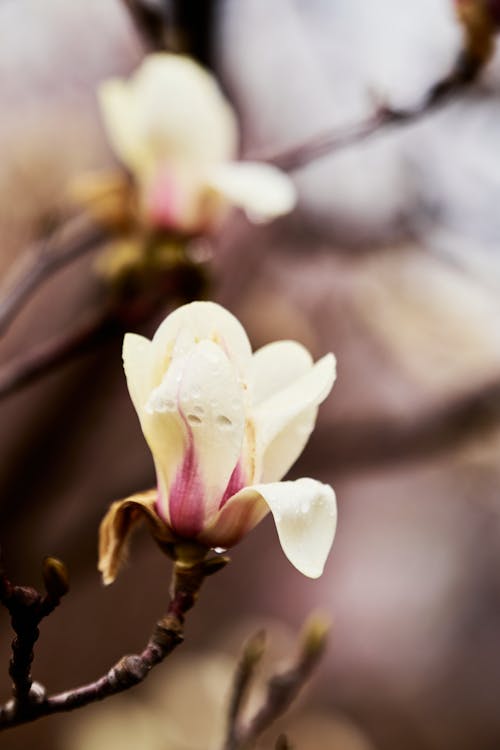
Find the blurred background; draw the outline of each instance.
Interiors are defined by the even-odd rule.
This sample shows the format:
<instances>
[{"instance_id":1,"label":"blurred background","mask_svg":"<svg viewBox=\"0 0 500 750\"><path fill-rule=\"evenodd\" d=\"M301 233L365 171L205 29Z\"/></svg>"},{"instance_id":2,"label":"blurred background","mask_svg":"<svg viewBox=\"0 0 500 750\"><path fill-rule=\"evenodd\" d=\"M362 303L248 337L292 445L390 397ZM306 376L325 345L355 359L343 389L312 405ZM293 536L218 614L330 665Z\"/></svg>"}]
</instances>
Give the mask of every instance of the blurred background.
<instances>
[{"instance_id":1,"label":"blurred background","mask_svg":"<svg viewBox=\"0 0 500 750\"><path fill-rule=\"evenodd\" d=\"M234 550L229 568L208 582L188 624L186 644L146 682L124 696L67 716L56 716L4 733L0 745L7 750L115 750L212 750L221 731L230 678L241 641L264 625L272 643L263 672L292 653L295 634L312 609L325 611L335 622L330 647L318 675L294 709L260 746L268 749L285 727L296 750L496 750L500 745L497 690L500 679L500 432L496 426L500 373L500 59L496 54L471 88L428 116L391 127L293 171L300 198L295 213L267 227L252 226L235 211L213 241L210 296L230 308L246 327L255 348L275 339L296 338L318 357L332 349L339 361L339 379L329 400L322 406L316 432L290 477L313 476L334 485L339 503L339 530L326 571L317 582L303 578L284 558L269 518ZM154 484L153 466L125 387L118 338L0 401L0 528L4 562L16 583L40 585L40 559L47 553L63 558L71 571L72 592L43 627L35 662L35 676L55 692L98 677L124 653L141 649L165 605L170 567L145 532L136 535L130 564L113 586L104 591L95 568L98 522L111 501ZM241 118L243 156L273 156L331 129L345 129L369 118L381 102L396 108L418 107L433 84L450 71L463 43L451 0L273 0L219 0L215 5L210 63ZM113 164L98 115L94 89L103 78L132 71L143 54L138 36L119 0L90 0L80 5L59 0L4 0L0 5L0 272L3 278L26 247L65 213L68 181L83 170ZM68 329L97 303L92 255L70 265L41 287L0 341L0 363L7 364L36 344ZM9 623L1 612L0 687L8 696ZM159 321L151 320L141 330L150 336Z\"/></svg>"}]
</instances>

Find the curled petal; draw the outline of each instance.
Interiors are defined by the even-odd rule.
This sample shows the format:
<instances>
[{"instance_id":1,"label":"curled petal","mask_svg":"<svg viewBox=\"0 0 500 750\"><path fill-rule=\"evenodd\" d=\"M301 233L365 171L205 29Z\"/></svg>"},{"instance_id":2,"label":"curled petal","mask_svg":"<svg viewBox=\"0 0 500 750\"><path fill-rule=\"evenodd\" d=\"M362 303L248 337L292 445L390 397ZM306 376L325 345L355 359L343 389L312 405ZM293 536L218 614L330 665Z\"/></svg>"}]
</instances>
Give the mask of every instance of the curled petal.
<instances>
[{"instance_id":1,"label":"curled petal","mask_svg":"<svg viewBox=\"0 0 500 750\"><path fill-rule=\"evenodd\" d=\"M320 360L307 372L283 389L267 398L256 407L254 417L259 448L262 452L262 478L264 482L279 480L294 463L304 448L315 423L318 405L327 397L333 385L336 375L336 362L333 354L328 354Z\"/></svg>"},{"instance_id":2,"label":"curled petal","mask_svg":"<svg viewBox=\"0 0 500 750\"><path fill-rule=\"evenodd\" d=\"M337 520L337 511L335 493L330 486L309 478L303 478L299 480L256 485L246 488L232 498L227 505L234 504L243 508L253 500L263 499L273 515L282 549L289 560L300 572L309 577L316 578L321 575L335 536Z\"/></svg>"},{"instance_id":3,"label":"curled petal","mask_svg":"<svg viewBox=\"0 0 500 750\"><path fill-rule=\"evenodd\" d=\"M236 544L260 522L269 513L269 508L265 501L257 494L244 489L232 496L222 508L218 514L204 529L198 540L210 547L230 548Z\"/></svg>"},{"instance_id":4,"label":"curled petal","mask_svg":"<svg viewBox=\"0 0 500 750\"><path fill-rule=\"evenodd\" d=\"M225 164L221 164L211 170L207 180L207 185L215 191L225 197L228 202L243 209L251 221L257 222L265 222L288 213L294 208L297 199L295 186L290 178L283 172L272 165L250 162L232 162Z\"/></svg>"},{"instance_id":5,"label":"curled petal","mask_svg":"<svg viewBox=\"0 0 500 750\"><path fill-rule=\"evenodd\" d=\"M103 581L107 586L114 581L119 570L126 557L130 537L136 525L145 519L149 524L153 534L158 540L171 541L171 536L167 528L161 521L156 511L157 490L153 489L113 503L101 523L99 533L99 556L98 569L102 573Z\"/></svg>"}]
</instances>

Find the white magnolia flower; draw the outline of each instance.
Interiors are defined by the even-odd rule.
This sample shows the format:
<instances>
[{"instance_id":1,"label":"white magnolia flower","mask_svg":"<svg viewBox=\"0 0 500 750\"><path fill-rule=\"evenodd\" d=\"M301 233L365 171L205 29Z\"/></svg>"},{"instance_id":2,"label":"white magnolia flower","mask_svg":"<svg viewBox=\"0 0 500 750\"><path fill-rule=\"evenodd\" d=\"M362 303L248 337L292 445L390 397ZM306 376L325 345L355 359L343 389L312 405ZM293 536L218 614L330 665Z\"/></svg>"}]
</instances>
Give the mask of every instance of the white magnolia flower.
<instances>
[{"instance_id":1,"label":"white magnolia flower","mask_svg":"<svg viewBox=\"0 0 500 750\"><path fill-rule=\"evenodd\" d=\"M246 333L235 317L222 307L210 302L195 302L181 307L167 317L150 340L134 334L125 335L123 355L128 388L156 466L158 489L113 504L102 524L100 566L106 582L113 581L119 566L122 550L134 522L145 513L158 540L176 543L187 540L209 548L233 546L271 511L284 553L297 569L311 578L320 576L334 538L336 523L336 499L331 487L309 478L279 482L301 453L315 424L318 407L331 390L335 377L335 358L330 353L314 364L308 350L294 341L280 341L265 346L253 354Z\"/></svg>"},{"instance_id":2,"label":"white magnolia flower","mask_svg":"<svg viewBox=\"0 0 500 750\"><path fill-rule=\"evenodd\" d=\"M148 55L130 80L111 79L100 85L99 96L105 125L112 147L139 184L143 211L147 220L156 226L189 233L210 229L220 218L230 204L243 208L252 219L266 222L293 209L296 198L294 186L290 179L275 167L258 163L235 161L238 143L238 128L234 113L213 77L190 58L165 52Z\"/></svg>"}]
</instances>

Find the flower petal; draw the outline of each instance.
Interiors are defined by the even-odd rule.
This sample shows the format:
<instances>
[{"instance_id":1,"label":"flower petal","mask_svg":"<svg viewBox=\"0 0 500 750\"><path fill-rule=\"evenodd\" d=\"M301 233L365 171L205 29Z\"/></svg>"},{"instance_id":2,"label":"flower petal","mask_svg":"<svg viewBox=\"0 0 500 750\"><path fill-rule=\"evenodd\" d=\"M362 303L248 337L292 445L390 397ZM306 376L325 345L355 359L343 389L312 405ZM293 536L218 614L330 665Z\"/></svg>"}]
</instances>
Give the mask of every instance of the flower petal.
<instances>
[{"instance_id":1,"label":"flower petal","mask_svg":"<svg viewBox=\"0 0 500 750\"><path fill-rule=\"evenodd\" d=\"M294 208L297 199L295 187L291 179L283 172L271 165L252 162L232 162L225 164L220 164L211 171L207 178L207 185L218 193L222 195L231 203L243 209L250 220L256 223L269 221L277 217L288 213Z\"/></svg>"},{"instance_id":2,"label":"flower petal","mask_svg":"<svg viewBox=\"0 0 500 750\"><path fill-rule=\"evenodd\" d=\"M246 503L259 497L265 501L274 517L280 542L286 557L300 572L309 577L316 578L321 575L335 536L337 520L337 511L335 493L330 486L308 478L304 478L294 481L290 481L256 485L243 490L232 498L227 505Z\"/></svg>"},{"instance_id":3,"label":"flower petal","mask_svg":"<svg viewBox=\"0 0 500 750\"><path fill-rule=\"evenodd\" d=\"M134 173L150 165L151 160L150 150L141 130L140 114L137 101L126 82L119 79L109 79L100 85L98 91L98 97L105 128L114 151L121 161Z\"/></svg>"},{"instance_id":4,"label":"flower petal","mask_svg":"<svg viewBox=\"0 0 500 750\"><path fill-rule=\"evenodd\" d=\"M139 415L142 411L152 387L151 362L151 341L144 337L133 333L127 333L124 338L122 355L124 368L130 395L135 408Z\"/></svg>"},{"instance_id":5,"label":"flower petal","mask_svg":"<svg viewBox=\"0 0 500 750\"><path fill-rule=\"evenodd\" d=\"M158 469L163 498L168 499L170 523L178 534L186 536L197 535L205 519L216 513L242 452L245 418L243 394L236 370L220 346L210 340L203 340L192 346L188 353L175 355L161 384L151 394L145 409L151 414L151 429L148 439ZM169 454L172 449L171 441L165 444L162 421L172 412L181 420L183 453L182 460L174 472ZM241 475L235 491L239 490L245 481Z\"/></svg>"},{"instance_id":6,"label":"flower petal","mask_svg":"<svg viewBox=\"0 0 500 750\"><path fill-rule=\"evenodd\" d=\"M167 527L162 523L156 512L155 506L158 494L156 488L113 503L101 523L99 533L99 557L98 568L103 577L103 582L107 585L113 582L126 556L130 536L136 525L144 519L148 521L154 535L158 540L171 541Z\"/></svg>"},{"instance_id":7,"label":"flower petal","mask_svg":"<svg viewBox=\"0 0 500 750\"><path fill-rule=\"evenodd\" d=\"M219 344L237 369L239 377L245 378L250 371L252 354L250 344L244 328L230 312L216 303L205 301L196 301L176 309L166 318L156 331L152 342L156 385L158 385L172 355L175 345L178 355L187 352L195 342L207 339Z\"/></svg>"},{"instance_id":8,"label":"flower petal","mask_svg":"<svg viewBox=\"0 0 500 750\"><path fill-rule=\"evenodd\" d=\"M165 53L149 54L129 81L114 79L101 84L99 95L106 128L115 151L127 166L140 177L151 173L151 168L162 162L189 162L198 169L202 166L233 158L237 144L237 128L235 116L213 76L188 57Z\"/></svg>"},{"instance_id":9,"label":"flower petal","mask_svg":"<svg viewBox=\"0 0 500 750\"><path fill-rule=\"evenodd\" d=\"M288 386L260 403L256 408L253 415L257 438L257 447L261 454L262 468L262 481L268 482L280 479L294 463L302 451L314 426L318 406L328 395L333 385L336 374L336 362L333 354L328 354L316 363L311 369Z\"/></svg>"},{"instance_id":10,"label":"flower petal","mask_svg":"<svg viewBox=\"0 0 500 750\"><path fill-rule=\"evenodd\" d=\"M197 540L211 547L230 548L236 544L264 518L269 512L269 507L259 494L243 489L231 497L211 522L207 523Z\"/></svg>"},{"instance_id":11,"label":"flower petal","mask_svg":"<svg viewBox=\"0 0 500 750\"><path fill-rule=\"evenodd\" d=\"M271 343L264 346L254 353L252 359L253 402L256 406L268 398L292 383L311 369L313 364L312 357L306 348L294 341L285 340Z\"/></svg>"}]
</instances>

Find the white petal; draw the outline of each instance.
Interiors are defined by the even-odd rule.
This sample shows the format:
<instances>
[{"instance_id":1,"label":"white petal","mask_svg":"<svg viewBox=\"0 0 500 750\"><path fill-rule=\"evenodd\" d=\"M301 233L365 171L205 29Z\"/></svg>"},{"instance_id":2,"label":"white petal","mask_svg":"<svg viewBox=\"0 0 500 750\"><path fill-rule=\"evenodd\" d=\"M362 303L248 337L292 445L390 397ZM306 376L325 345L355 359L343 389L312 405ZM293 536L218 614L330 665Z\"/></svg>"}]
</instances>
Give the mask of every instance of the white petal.
<instances>
[{"instance_id":1,"label":"white petal","mask_svg":"<svg viewBox=\"0 0 500 750\"><path fill-rule=\"evenodd\" d=\"M301 453L308 439L315 422L318 405L327 397L334 383L336 374L336 363L333 354L328 354L316 363L310 370L288 386L259 404L253 414L257 438L257 447L261 455L262 467L262 480L266 482L281 479Z\"/></svg>"},{"instance_id":2,"label":"white petal","mask_svg":"<svg viewBox=\"0 0 500 750\"><path fill-rule=\"evenodd\" d=\"M167 497L174 478L171 459L172 445L171 425L165 433L164 421L171 419L171 412L175 412L175 418L180 417L182 433L180 439L184 452L192 445L193 455L193 470L199 473L205 517L209 516L217 510L232 473L241 456L245 421L243 392L235 369L221 347L210 341L204 340L193 346L187 355L175 355L161 384L153 390L145 407L151 415L152 432L148 424L150 446L157 465L161 470Z\"/></svg>"},{"instance_id":3,"label":"white petal","mask_svg":"<svg viewBox=\"0 0 500 750\"><path fill-rule=\"evenodd\" d=\"M229 502L236 504L253 496L261 497L267 504L274 518L280 542L286 557L300 572L309 577L316 578L321 575L335 536L337 520L337 510L335 494L330 486L308 478L303 478L298 480L257 485L244 489Z\"/></svg>"},{"instance_id":4,"label":"white petal","mask_svg":"<svg viewBox=\"0 0 500 750\"><path fill-rule=\"evenodd\" d=\"M158 53L147 56L132 80L135 93L140 102L145 130L163 158L187 159L198 164L215 163L232 158L237 148L237 127L235 115L214 77L190 57L165 53Z\"/></svg>"},{"instance_id":5,"label":"white petal","mask_svg":"<svg viewBox=\"0 0 500 750\"><path fill-rule=\"evenodd\" d=\"M252 361L253 401L256 406L269 397L273 395L292 383L311 369L313 364L312 358L307 349L297 342L285 340L271 343L264 346L253 354Z\"/></svg>"},{"instance_id":6,"label":"white petal","mask_svg":"<svg viewBox=\"0 0 500 750\"><path fill-rule=\"evenodd\" d=\"M126 82L119 79L109 79L100 85L98 91L98 97L104 124L111 144L116 154L129 169L136 172L150 163L150 157L148 145L141 130L140 115L135 98L132 94Z\"/></svg>"},{"instance_id":7,"label":"white petal","mask_svg":"<svg viewBox=\"0 0 500 750\"><path fill-rule=\"evenodd\" d=\"M137 412L141 412L152 386L151 377L151 341L144 337L133 333L127 333L124 338L123 345L123 363L130 395L133 403Z\"/></svg>"},{"instance_id":8,"label":"white petal","mask_svg":"<svg viewBox=\"0 0 500 750\"><path fill-rule=\"evenodd\" d=\"M147 56L129 81L112 80L104 83L100 89L100 100L106 127L114 148L128 167L142 175L160 162L190 163L198 168L233 158L237 145L237 128L235 116L213 76L188 57L165 53L158 53Z\"/></svg>"},{"instance_id":9,"label":"white petal","mask_svg":"<svg viewBox=\"0 0 500 750\"><path fill-rule=\"evenodd\" d=\"M271 165L249 162L234 162L219 165L210 172L207 183L211 188L222 195L231 203L243 209L250 220L256 223L269 221L279 216L289 213L294 207L296 203L296 189L291 179L283 172Z\"/></svg>"},{"instance_id":10,"label":"white petal","mask_svg":"<svg viewBox=\"0 0 500 750\"><path fill-rule=\"evenodd\" d=\"M160 502L164 517L168 522L168 488L185 453L186 445L186 437L182 420L176 412L176 404L173 400L171 410L162 407L161 417L152 410L146 410L147 403L151 396L151 392L155 385L152 356L153 352L151 341L139 335L129 333L125 335L123 347L123 359L128 388L133 403L138 415L142 430L153 456L160 485Z\"/></svg>"},{"instance_id":11,"label":"white petal","mask_svg":"<svg viewBox=\"0 0 500 750\"><path fill-rule=\"evenodd\" d=\"M174 345L177 339L177 350L180 355L181 346L187 351L195 342L207 339L219 344L236 367L241 378L245 378L250 370L251 364L251 347L246 332L240 323L231 313L221 306L213 302L197 301L178 308L165 319L156 332L153 338L155 376L158 384L165 370L172 355Z\"/></svg>"}]
</instances>

